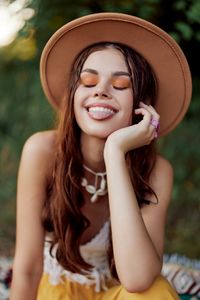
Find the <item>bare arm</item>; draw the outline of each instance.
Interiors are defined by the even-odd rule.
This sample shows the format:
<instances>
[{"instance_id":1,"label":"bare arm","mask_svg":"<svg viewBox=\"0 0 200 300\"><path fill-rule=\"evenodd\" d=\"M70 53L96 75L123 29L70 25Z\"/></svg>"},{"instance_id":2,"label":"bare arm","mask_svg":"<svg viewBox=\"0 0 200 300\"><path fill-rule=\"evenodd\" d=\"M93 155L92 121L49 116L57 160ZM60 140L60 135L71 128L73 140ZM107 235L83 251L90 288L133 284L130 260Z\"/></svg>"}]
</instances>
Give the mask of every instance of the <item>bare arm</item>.
<instances>
[{"instance_id":1,"label":"bare arm","mask_svg":"<svg viewBox=\"0 0 200 300\"><path fill-rule=\"evenodd\" d=\"M46 189L47 177L49 173L51 164L50 163L51 151L50 153L49 133L39 133L32 136L26 143L23 150L20 165L18 177L17 198L17 232L16 249L13 268L13 277L11 289L11 295L10 300L28 300L36 299L37 290L43 267L43 251L44 231L42 227L41 220L42 205L46 196Z\"/></svg>"},{"instance_id":2,"label":"bare arm","mask_svg":"<svg viewBox=\"0 0 200 300\"><path fill-rule=\"evenodd\" d=\"M161 270L164 238L164 229L168 204L171 196L173 172L171 167L167 161L159 157L152 175L150 184L158 196L159 202L157 205L149 205L140 210L137 201L135 193L129 175L125 159L125 154L127 150L123 148L124 145L122 141L127 139L127 144L129 144L130 139L129 135L131 134L131 144L127 146L133 148L149 143L152 139L152 127L149 132L148 128L134 128L130 126L115 133L108 138L105 148L104 155L106 165L108 186L113 244L114 255L116 267L120 281L128 291L133 292L142 291L148 288Z\"/></svg>"}]
</instances>

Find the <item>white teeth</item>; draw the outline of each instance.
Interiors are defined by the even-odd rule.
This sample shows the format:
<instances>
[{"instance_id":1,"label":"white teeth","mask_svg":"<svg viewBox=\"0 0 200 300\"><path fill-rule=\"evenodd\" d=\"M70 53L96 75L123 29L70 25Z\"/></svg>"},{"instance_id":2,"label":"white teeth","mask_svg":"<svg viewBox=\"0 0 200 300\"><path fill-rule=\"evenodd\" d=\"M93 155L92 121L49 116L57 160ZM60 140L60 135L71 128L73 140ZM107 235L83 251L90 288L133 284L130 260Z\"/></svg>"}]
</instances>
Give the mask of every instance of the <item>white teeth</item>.
<instances>
[{"instance_id":1,"label":"white teeth","mask_svg":"<svg viewBox=\"0 0 200 300\"><path fill-rule=\"evenodd\" d=\"M116 113L114 111L114 110L108 108L102 107L90 107L89 110L89 112L98 112L96 111L101 112L106 112L112 114Z\"/></svg>"}]
</instances>

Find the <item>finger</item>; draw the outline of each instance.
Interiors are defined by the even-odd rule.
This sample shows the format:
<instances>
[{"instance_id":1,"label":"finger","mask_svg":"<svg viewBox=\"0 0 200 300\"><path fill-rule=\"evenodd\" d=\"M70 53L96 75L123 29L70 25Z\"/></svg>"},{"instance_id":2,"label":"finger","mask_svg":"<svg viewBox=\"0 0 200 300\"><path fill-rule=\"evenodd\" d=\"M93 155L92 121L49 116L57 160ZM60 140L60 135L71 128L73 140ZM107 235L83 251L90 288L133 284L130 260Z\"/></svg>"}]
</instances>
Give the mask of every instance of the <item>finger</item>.
<instances>
[{"instance_id":1,"label":"finger","mask_svg":"<svg viewBox=\"0 0 200 300\"><path fill-rule=\"evenodd\" d=\"M139 106L144 108L148 110L151 114L156 115L157 113L155 109L150 105L148 105L142 102L141 103L140 101Z\"/></svg>"},{"instance_id":2,"label":"finger","mask_svg":"<svg viewBox=\"0 0 200 300\"><path fill-rule=\"evenodd\" d=\"M152 139L156 139L158 137L159 125L159 120L160 116L157 113L153 114L152 115L152 111L155 112L155 111L152 106L150 107L144 104L144 107L146 108L140 108L135 110L136 115L137 114L141 114L144 116L142 121L144 125L145 123L146 128L149 128L149 131L152 136Z\"/></svg>"},{"instance_id":3,"label":"finger","mask_svg":"<svg viewBox=\"0 0 200 300\"><path fill-rule=\"evenodd\" d=\"M140 106L143 107L151 113L152 115L150 122L151 129L152 127L154 132L155 138L159 137L158 136L159 126L159 122L160 116L156 111L151 105L146 105L145 103L141 102L140 101Z\"/></svg>"},{"instance_id":4,"label":"finger","mask_svg":"<svg viewBox=\"0 0 200 300\"><path fill-rule=\"evenodd\" d=\"M142 126L144 128L146 128L146 132L149 132L150 136L151 135L154 133L155 129L156 128L151 125L150 127L151 120L152 118L152 114L147 111L147 110L143 108L140 108L135 110L135 114L140 114L144 117L143 118L138 124Z\"/></svg>"},{"instance_id":5,"label":"finger","mask_svg":"<svg viewBox=\"0 0 200 300\"><path fill-rule=\"evenodd\" d=\"M152 105L148 105L142 102L141 103L140 101L139 106L144 108L148 110L153 116L155 118L158 120L159 120L160 116Z\"/></svg>"},{"instance_id":6,"label":"finger","mask_svg":"<svg viewBox=\"0 0 200 300\"><path fill-rule=\"evenodd\" d=\"M151 120L152 116L152 115L149 111L144 108L137 108L139 109L135 109L135 114L137 115L141 114L143 117L142 121L140 122L143 122L147 124L149 124Z\"/></svg>"}]
</instances>

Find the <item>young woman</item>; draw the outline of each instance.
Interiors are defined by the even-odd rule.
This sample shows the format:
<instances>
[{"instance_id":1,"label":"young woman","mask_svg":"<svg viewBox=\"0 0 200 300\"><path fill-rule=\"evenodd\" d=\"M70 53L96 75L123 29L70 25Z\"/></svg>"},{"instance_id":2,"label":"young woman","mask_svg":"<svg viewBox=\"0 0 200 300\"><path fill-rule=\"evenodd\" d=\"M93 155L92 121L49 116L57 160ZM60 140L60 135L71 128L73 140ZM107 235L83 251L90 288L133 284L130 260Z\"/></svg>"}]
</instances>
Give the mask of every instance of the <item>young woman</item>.
<instances>
[{"instance_id":1,"label":"young woman","mask_svg":"<svg viewBox=\"0 0 200 300\"><path fill-rule=\"evenodd\" d=\"M155 299L179 299L176 293L161 275L166 215L172 191L173 173L170 163L156 153L155 144L156 138L169 132L180 122L188 107L191 91L190 73L185 58L177 44L162 30L143 20L127 15L111 13L103 13L83 17L69 23L56 32L45 47L41 61L41 76L43 88L50 102L58 109L60 120L57 130L36 133L30 137L24 147L19 171L17 201L17 241L13 272L11 300L36 299L40 300L77 299Z\"/></svg>"}]
</instances>

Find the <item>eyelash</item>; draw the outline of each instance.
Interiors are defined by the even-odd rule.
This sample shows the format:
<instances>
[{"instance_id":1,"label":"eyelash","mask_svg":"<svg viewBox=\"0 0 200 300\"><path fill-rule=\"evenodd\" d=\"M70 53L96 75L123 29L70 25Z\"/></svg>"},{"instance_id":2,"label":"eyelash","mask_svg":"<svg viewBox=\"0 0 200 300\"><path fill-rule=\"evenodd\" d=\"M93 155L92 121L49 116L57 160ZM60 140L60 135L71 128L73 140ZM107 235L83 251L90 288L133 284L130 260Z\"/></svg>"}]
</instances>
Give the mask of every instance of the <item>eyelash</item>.
<instances>
[{"instance_id":1,"label":"eyelash","mask_svg":"<svg viewBox=\"0 0 200 300\"><path fill-rule=\"evenodd\" d=\"M96 86L94 85L88 85L84 84L83 83L84 87L91 88Z\"/></svg>"},{"instance_id":2,"label":"eyelash","mask_svg":"<svg viewBox=\"0 0 200 300\"><path fill-rule=\"evenodd\" d=\"M121 88L117 87L115 87L113 86L114 89L119 90L124 90L128 88L128 87Z\"/></svg>"}]
</instances>

